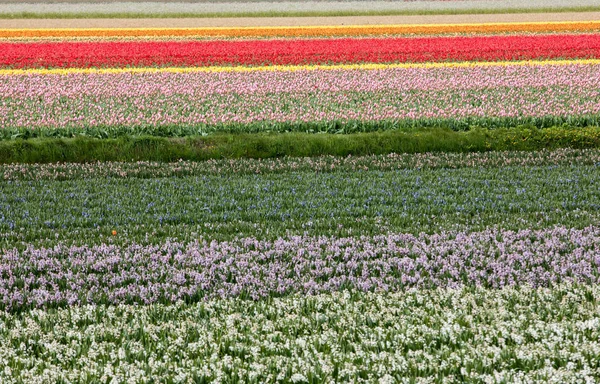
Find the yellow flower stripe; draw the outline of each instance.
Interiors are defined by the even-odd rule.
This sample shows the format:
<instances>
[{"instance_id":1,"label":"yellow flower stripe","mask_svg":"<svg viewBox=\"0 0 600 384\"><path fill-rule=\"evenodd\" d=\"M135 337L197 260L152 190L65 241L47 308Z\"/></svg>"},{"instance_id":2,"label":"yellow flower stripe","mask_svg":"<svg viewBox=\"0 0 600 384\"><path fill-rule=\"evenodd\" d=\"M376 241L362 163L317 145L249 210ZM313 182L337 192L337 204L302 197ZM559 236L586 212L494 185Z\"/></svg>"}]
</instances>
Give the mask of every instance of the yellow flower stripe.
<instances>
[{"instance_id":1,"label":"yellow flower stripe","mask_svg":"<svg viewBox=\"0 0 600 384\"><path fill-rule=\"evenodd\" d=\"M575 22L536 22L502 23L444 24L371 25L337 26L268 27L242 27L232 28L224 27L202 28L101 28L79 29L0 29L0 38L50 38L87 37L94 38L117 37L209 37L275 37L318 36L360 36L430 34L467 33L548 32L583 32L600 30L600 21L577 21Z\"/></svg>"},{"instance_id":2,"label":"yellow flower stripe","mask_svg":"<svg viewBox=\"0 0 600 384\"><path fill-rule=\"evenodd\" d=\"M290 72L295 71L328 70L374 70L404 68L442 68L479 67L540 66L553 65L557 66L572 65L600 65L600 59L582 59L580 60L537 60L515 61L481 62L443 62L380 64L369 63L359 64L317 65L281 65L254 67L240 66L184 67L157 67L101 68L75 68L53 69L0 69L0 76L29 75L57 75L80 74L109 74L132 73L202 73L225 72L245 72L278 71Z\"/></svg>"}]
</instances>

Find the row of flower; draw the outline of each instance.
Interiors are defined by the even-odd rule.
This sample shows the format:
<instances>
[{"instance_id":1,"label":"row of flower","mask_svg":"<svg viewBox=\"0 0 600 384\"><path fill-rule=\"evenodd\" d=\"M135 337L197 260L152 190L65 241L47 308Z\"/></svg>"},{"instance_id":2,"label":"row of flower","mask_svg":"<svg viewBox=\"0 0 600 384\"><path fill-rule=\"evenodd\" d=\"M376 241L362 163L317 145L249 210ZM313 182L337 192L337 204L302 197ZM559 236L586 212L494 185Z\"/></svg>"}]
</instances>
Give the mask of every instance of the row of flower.
<instances>
[{"instance_id":1,"label":"row of flower","mask_svg":"<svg viewBox=\"0 0 600 384\"><path fill-rule=\"evenodd\" d=\"M567 61L535 65L453 66L375 69L334 70L321 68L296 71L214 72L191 71L187 73L167 72L68 73L64 75L25 74L0 77L0 124L3 128L2 136L8 137L23 129L39 132L68 130L83 133L95 126L116 131L153 134L163 127L178 127L182 135L223 131L236 132L325 130L332 121L348 123L345 132L411 127L448 125L456 129L477 125L489 127L508 127L526 123L541 127L566 123L581 126L597 124L600 111L600 64Z\"/></svg>"},{"instance_id":2,"label":"row of flower","mask_svg":"<svg viewBox=\"0 0 600 384\"><path fill-rule=\"evenodd\" d=\"M179 37L192 38L237 38L314 37L336 37L353 36L357 37L374 36L407 35L475 34L528 33L574 33L595 32L600 30L600 21L578 21L574 22L495 23L449 24L368 25L316 26L284 27L252 27L234 28L230 27L196 28L123 28L59 29L10 29L0 30L0 38L6 39L89 38L125 38L129 37L150 38L175 38Z\"/></svg>"},{"instance_id":3,"label":"row of flower","mask_svg":"<svg viewBox=\"0 0 600 384\"><path fill-rule=\"evenodd\" d=\"M565 148L551 151L547 150L525 152L515 151L451 153L426 153L339 157L329 156L296 158L238 159L213 159L201 162L186 161L168 162L127 162L63 163L35 164L8 164L0 165L0 180L12 181L23 180L65 180L111 178L141 178L148 179L155 178L235 174L262 174L296 172L317 172L390 171L404 169L449 169L473 167L498 167L580 165L600 165L600 150L596 149L581 150Z\"/></svg>"},{"instance_id":4,"label":"row of flower","mask_svg":"<svg viewBox=\"0 0 600 384\"><path fill-rule=\"evenodd\" d=\"M475 230L497 225L514 230L545 227L561 224L570 227L594 225L600 209L600 167L596 165L561 165L476 168L370 171L340 170L336 172L316 173L311 170L258 174L228 172L181 177L125 178L76 178L69 180L25 180L3 181L0 197L0 229L5 249L48 238L50 248L58 240L76 241L80 244L106 243L99 235L108 228L117 230L124 241L149 241L137 235L148 233L151 242L161 242L169 237L183 239L204 234L210 238L261 237L275 238L308 232L312 235L342 236L371 235L390 232L431 233L446 230ZM16 236L16 240L8 240L8 236Z\"/></svg>"},{"instance_id":5,"label":"row of flower","mask_svg":"<svg viewBox=\"0 0 600 384\"><path fill-rule=\"evenodd\" d=\"M360 291L392 291L420 288L479 286L494 288L517 285L544 286L565 283L600 284L600 227L590 227L579 230L556 227L537 231L525 230L517 232L491 229L482 232L462 233L443 232L432 235L390 234L378 236L338 238L297 236L268 242L249 237L229 242L205 241L188 243L172 242L145 246L133 243L123 246L104 244L93 246L67 246L58 242L53 248L38 248L28 245L24 250L8 249L0 253L2 276L0 283L0 303L4 309L71 305L91 303L100 304L174 302L181 300L192 302L206 298L239 296L256 300L268 297L288 295L293 293L310 294L343 290Z\"/></svg>"},{"instance_id":6,"label":"row of flower","mask_svg":"<svg viewBox=\"0 0 600 384\"><path fill-rule=\"evenodd\" d=\"M232 41L228 40L202 41L140 41L102 42L0 42L0 67L15 68L163 66L260 65L287 65L310 64L426 62L449 61L497 61L501 60L566 59L600 58L600 34L551 34L547 35L432 37L402 38L398 37L357 39L353 38L322 39Z\"/></svg>"},{"instance_id":7,"label":"row of flower","mask_svg":"<svg viewBox=\"0 0 600 384\"><path fill-rule=\"evenodd\" d=\"M478 288L415 290L393 293L339 293L275 298L268 301L221 299L192 304L161 305L77 306L49 311L35 310L14 314L0 311L0 354L3 364L0 374L1 383L114 382L144 383L151 377L154 381L178 383L340 383L531 383L595 382L600 374L600 323L598 319L599 286L558 285L551 289L522 287L495 289Z\"/></svg>"},{"instance_id":8,"label":"row of flower","mask_svg":"<svg viewBox=\"0 0 600 384\"><path fill-rule=\"evenodd\" d=\"M596 34L598 22L572 22L568 23L509 23L499 24L217 28L192 29L38 30L1 30L0 35L9 40L0 43L0 138L85 135L91 130L104 137L137 134L186 136L219 132L362 132L430 126L442 126L454 129L510 127L525 124L543 128L557 125L588 126L599 124L600 35ZM100 38L96 41L19 41L24 38L63 38ZM112 37L145 37L150 41L108 41ZM401 37L406 34L438 34L430 37ZM312 35L320 38L275 39L282 36L296 37ZM462 32L467 36L443 36Z\"/></svg>"}]
</instances>

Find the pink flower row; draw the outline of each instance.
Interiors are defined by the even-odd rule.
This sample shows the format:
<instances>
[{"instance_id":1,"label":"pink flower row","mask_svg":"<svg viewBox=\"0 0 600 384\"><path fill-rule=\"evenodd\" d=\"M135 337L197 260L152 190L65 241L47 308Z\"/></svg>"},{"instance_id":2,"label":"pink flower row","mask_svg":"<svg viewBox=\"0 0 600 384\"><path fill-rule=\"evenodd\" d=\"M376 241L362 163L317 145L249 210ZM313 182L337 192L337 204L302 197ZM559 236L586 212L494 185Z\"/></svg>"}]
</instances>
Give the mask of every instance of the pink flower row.
<instances>
[{"instance_id":1,"label":"pink flower row","mask_svg":"<svg viewBox=\"0 0 600 384\"><path fill-rule=\"evenodd\" d=\"M128 127L176 125L203 126L235 124L344 121L352 120L367 121L435 119L506 118L522 119L543 117L596 116L600 113L600 65L573 65L397 69L375 70L323 70L291 72L222 73L94 74L9 76L0 78L0 128L79 128L102 126Z\"/></svg>"}]
</instances>

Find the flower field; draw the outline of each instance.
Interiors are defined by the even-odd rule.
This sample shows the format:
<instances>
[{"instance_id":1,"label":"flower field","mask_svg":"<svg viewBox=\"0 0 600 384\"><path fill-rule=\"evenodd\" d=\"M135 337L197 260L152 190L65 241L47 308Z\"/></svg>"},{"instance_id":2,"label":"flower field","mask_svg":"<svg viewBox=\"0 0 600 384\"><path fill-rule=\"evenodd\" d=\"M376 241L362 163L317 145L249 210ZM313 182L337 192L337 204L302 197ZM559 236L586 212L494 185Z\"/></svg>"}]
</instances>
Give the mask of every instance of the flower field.
<instances>
[{"instance_id":1,"label":"flower field","mask_svg":"<svg viewBox=\"0 0 600 384\"><path fill-rule=\"evenodd\" d=\"M0 29L0 383L345 383L559 383L600 382L600 21L560 22L191 28Z\"/></svg>"},{"instance_id":2,"label":"flower field","mask_svg":"<svg viewBox=\"0 0 600 384\"><path fill-rule=\"evenodd\" d=\"M344 133L437 126L464 129L474 126L493 128L527 124L539 128L562 125L581 126L597 125L599 101L600 35L593 33L599 26L594 22L557 22L486 25L468 24L460 36L452 35L461 30L455 25L335 27L244 28L236 40L234 29L221 28L132 30L3 30L0 61L0 120L4 137L85 135L87 131L103 131L104 135L114 137L130 134L182 136L223 132L336 132L342 124ZM136 35L143 40L126 40ZM79 35L85 41L71 40ZM65 40L46 40L63 36ZM553 27L559 32L548 34Z\"/></svg>"}]
</instances>

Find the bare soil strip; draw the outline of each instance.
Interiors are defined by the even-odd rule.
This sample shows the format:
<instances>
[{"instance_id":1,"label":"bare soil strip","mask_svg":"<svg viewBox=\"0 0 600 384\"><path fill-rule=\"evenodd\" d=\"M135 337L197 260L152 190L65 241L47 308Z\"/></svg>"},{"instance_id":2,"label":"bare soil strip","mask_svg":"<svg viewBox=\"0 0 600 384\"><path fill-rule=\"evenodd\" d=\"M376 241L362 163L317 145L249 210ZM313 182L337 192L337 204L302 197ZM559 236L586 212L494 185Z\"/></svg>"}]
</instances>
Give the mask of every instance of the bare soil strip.
<instances>
[{"instance_id":1,"label":"bare soil strip","mask_svg":"<svg viewBox=\"0 0 600 384\"><path fill-rule=\"evenodd\" d=\"M298 26L321 25L375 25L398 24L451 24L474 23L511 22L581 21L600 20L600 12L587 12L583 13L501 14L466 15L425 15L403 16L360 16L338 17L290 17L256 18L252 17L242 18L186 18L174 19L170 18L134 19L12 19L0 20L0 28L5 29L22 28L26 29L49 28L183 28L206 27L243 27L266 26Z\"/></svg>"}]
</instances>

